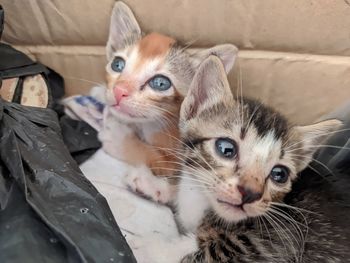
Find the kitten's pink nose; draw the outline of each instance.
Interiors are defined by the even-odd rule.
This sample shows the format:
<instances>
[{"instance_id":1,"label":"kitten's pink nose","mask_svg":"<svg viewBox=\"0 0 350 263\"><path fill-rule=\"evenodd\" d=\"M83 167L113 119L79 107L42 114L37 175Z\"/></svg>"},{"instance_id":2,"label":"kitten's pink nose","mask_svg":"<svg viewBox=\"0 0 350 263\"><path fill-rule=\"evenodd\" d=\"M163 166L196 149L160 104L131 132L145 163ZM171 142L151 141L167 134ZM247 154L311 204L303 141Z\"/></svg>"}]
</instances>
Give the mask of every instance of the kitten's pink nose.
<instances>
[{"instance_id":1,"label":"kitten's pink nose","mask_svg":"<svg viewBox=\"0 0 350 263\"><path fill-rule=\"evenodd\" d=\"M116 85L114 88L114 94L118 105L121 101L121 100L129 96L129 94L128 90L125 86L121 85Z\"/></svg>"}]
</instances>

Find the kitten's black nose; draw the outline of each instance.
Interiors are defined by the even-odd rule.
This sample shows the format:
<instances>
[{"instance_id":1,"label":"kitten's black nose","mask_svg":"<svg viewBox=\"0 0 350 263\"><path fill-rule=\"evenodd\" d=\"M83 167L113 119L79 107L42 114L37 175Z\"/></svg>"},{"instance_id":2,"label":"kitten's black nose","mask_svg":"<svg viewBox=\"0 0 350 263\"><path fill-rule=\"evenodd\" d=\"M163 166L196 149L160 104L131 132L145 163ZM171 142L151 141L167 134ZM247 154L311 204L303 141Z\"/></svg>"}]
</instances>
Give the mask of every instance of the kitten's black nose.
<instances>
[{"instance_id":1,"label":"kitten's black nose","mask_svg":"<svg viewBox=\"0 0 350 263\"><path fill-rule=\"evenodd\" d=\"M241 186L237 186L238 189L242 196L242 205L245 204L249 203L253 203L254 201L258 200L262 197L262 193L260 192L254 192L248 188L243 187Z\"/></svg>"}]
</instances>

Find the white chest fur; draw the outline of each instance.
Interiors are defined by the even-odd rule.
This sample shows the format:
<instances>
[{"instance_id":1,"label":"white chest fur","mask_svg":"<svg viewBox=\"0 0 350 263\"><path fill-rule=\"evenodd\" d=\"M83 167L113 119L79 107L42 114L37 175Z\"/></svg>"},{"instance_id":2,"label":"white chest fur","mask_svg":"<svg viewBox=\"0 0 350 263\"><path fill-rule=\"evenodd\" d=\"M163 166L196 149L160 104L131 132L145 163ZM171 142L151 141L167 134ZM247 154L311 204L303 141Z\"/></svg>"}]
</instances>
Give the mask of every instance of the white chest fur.
<instances>
[{"instance_id":1,"label":"white chest fur","mask_svg":"<svg viewBox=\"0 0 350 263\"><path fill-rule=\"evenodd\" d=\"M145 123L137 124L136 127L137 134L140 139L150 144L153 139L154 134L160 132L162 129L161 125L153 122L147 122L149 123Z\"/></svg>"},{"instance_id":2,"label":"white chest fur","mask_svg":"<svg viewBox=\"0 0 350 263\"><path fill-rule=\"evenodd\" d=\"M209 203L206 197L200 190L193 186L193 180L186 175L182 175L182 178L179 185L179 189L177 199L178 217L181 223L186 230L194 233L199 225L203 217L205 212L209 207Z\"/></svg>"}]
</instances>

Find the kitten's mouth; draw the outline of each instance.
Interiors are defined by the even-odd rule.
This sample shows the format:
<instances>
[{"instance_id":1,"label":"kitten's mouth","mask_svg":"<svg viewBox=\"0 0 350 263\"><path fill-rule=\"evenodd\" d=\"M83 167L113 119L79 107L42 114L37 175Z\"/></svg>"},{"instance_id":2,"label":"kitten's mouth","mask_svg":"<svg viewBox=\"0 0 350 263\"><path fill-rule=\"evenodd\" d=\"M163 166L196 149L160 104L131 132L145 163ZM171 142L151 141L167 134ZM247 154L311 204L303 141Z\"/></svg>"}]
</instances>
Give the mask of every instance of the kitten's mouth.
<instances>
[{"instance_id":1,"label":"kitten's mouth","mask_svg":"<svg viewBox=\"0 0 350 263\"><path fill-rule=\"evenodd\" d=\"M120 114L124 115L131 118L141 117L134 113L129 109L127 107L123 107L119 104L115 104L111 106L113 107L112 108L117 112Z\"/></svg>"},{"instance_id":2,"label":"kitten's mouth","mask_svg":"<svg viewBox=\"0 0 350 263\"><path fill-rule=\"evenodd\" d=\"M233 208L238 209L244 212L243 204L235 204L225 200L217 199L217 202L221 204L223 204L227 206L229 206Z\"/></svg>"}]
</instances>

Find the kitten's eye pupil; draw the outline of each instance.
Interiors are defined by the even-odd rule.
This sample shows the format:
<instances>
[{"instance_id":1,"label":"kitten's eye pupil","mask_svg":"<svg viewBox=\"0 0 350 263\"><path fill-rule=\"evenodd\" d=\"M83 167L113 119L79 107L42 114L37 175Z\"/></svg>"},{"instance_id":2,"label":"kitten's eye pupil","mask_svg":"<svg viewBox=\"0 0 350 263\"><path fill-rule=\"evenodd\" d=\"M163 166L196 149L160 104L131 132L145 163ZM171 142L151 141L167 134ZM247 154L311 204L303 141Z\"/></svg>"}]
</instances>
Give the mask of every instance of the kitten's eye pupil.
<instances>
[{"instance_id":1,"label":"kitten's eye pupil","mask_svg":"<svg viewBox=\"0 0 350 263\"><path fill-rule=\"evenodd\" d=\"M125 60L123 58L119 57L115 57L111 64L111 67L113 71L118 72L122 72L125 66Z\"/></svg>"},{"instance_id":2,"label":"kitten's eye pupil","mask_svg":"<svg viewBox=\"0 0 350 263\"><path fill-rule=\"evenodd\" d=\"M158 75L154 77L149 81L149 86L153 89L159 91L163 91L168 90L171 86L172 85L170 79L162 75Z\"/></svg>"},{"instance_id":3,"label":"kitten's eye pupil","mask_svg":"<svg viewBox=\"0 0 350 263\"><path fill-rule=\"evenodd\" d=\"M278 183L286 183L288 179L289 175L289 170L287 167L279 165L278 165L274 167L273 168L270 173L270 178L274 181Z\"/></svg>"},{"instance_id":4,"label":"kitten's eye pupil","mask_svg":"<svg viewBox=\"0 0 350 263\"><path fill-rule=\"evenodd\" d=\"M216 140L215 144L216 150L219 154L220 155L225 158L230 159L234 158L237 154L237 148L235 143L233 140L226 138L220 138Z\"/></svg>"}]
</instances>

